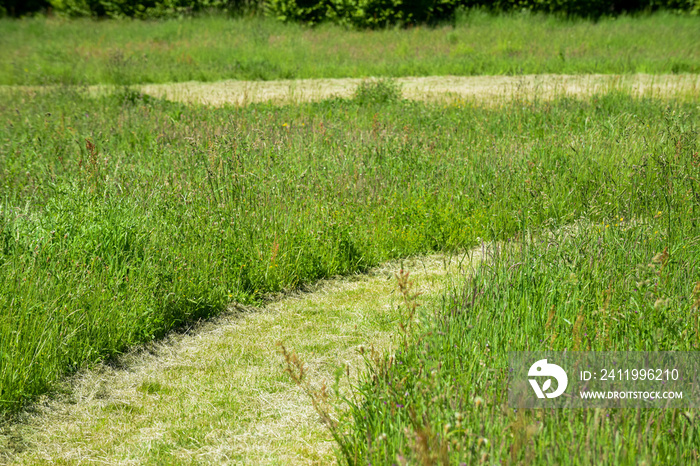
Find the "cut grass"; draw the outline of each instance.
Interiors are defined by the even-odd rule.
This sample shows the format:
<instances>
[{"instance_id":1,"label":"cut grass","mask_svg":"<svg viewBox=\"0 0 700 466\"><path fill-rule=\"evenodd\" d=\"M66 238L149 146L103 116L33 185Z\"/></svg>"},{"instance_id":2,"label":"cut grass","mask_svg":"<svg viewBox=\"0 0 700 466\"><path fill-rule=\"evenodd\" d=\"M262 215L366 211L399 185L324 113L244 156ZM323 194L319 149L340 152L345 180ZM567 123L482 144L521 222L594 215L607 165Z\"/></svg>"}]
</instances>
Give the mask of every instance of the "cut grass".
<instances>
[{"instance_id":1,"label":"cut grass","mask_svg":"<svg viewBox=\"0 0 700 466\"><path fill-rule=\"evenodd\" d=\"M696 17L667 14L602 19L596 22L563 20L539 15L509 15L495 16L474 12L448 26L370 31L354 31L331 25L312 29L258 17L231 19L221 16L165 21L121 21L63 20L52 18L0 20L0 84L19 85L54 84L128 84L196 81L343 78L455 75L585 74L596 73L612 74L643 73L660 74L700 72L700 35Z\"/></svg>"},{"instance_id":2,"label":"cut grass","mask_svg":"<svg viewBox=\"0 0 700 466\"><path fill-rule=\"evenodd\" d=\"M502 106L514 101L526 102L551 101L567 97L584 99L599 94L618 92L638 98L689 101L696 101L700 96L700 74L659 75L631 74L626 75L533 75L511 76L478 76L464 77L452 76L406 77L393 79L377 78L362 79L358 78L263 81L238 81L166 83L128 86L98 85L70 88L75 92L82 92L89 97L102 97L117 93L129 100L140 101L152 97L177 102L219 107L228 105L241 106L258 103L271 103L277 105L295 105L332 99L345 99L355 97L358 89L364 85L372 86L389 82L398 89L400 98L446 105ZM20 93L30 96L60 90L61 86L0 86L0 95L10 95Z\"/></svg>"},{"instance_id":3,"label":"cut grass","mask_svg":"<svg viewBox=\"0 0 700 466\"><path fill-rule=\"evenodd\" d=\"M15 455L3 458L15 464L75 464L95 461L125 464L220 464L225 463L272 464L334 463L336 445L301 390L287 378L276 344L280 341L303 357L314 383L332 382L338 369L345 374L347 366L354 381L363 362L357 350L359 345L390 351L396 344L393 338L399 317L395 273L402 267L412 271L411 277L427 302L437 299L458 270L466 271L478 262L478 253L467 258L463 256L431 256L395 262L370 270L368 274L321 282L309 288L309 292L293 294L252 313L230 312L183 335L173 335L144 349L119 358L110 365L99 365L75 375L64 391L67 395L44 399L22 415L22 421L6 427L0 440L0 451L14 450Z\"/></svg>"},{"instance_id":4,"label":"cut grass","mask_svg":"<svg viewBox=\"0 0 700 466\"><path fill-rule=\"evenodd\" d=\"M403 98L447 104L466 103L482 106L500 106L512 101L550 101L565 97L586 98L596 94L618 92L641 98L696 100L700 99L700 74L662 75L633 74L629 75L580 75L576 76L558 75L490 76L464 77L451 76L435 77L406 77L393 80L399 88ZM356 79L310 79L304 80L269 81L227 81L210 83L194 82L142 85L135 88L148 95L179 102L219 106L228 105L245 105L262 102L289 105L338 97L347 98L353 97L359 85L374 80ZM100 87L92 87L92 93L99 92Z\"/></svg>"}]
</instances>

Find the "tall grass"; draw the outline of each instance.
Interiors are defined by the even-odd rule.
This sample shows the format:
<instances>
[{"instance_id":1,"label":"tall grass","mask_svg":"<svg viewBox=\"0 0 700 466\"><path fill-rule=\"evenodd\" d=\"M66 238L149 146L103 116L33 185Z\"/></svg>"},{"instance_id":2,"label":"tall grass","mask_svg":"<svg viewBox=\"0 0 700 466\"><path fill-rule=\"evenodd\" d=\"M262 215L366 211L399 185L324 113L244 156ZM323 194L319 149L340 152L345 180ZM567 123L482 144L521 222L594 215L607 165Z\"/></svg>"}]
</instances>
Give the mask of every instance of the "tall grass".
<instances>
[{"instance_id":1,"label":"tall grass","mask_svg":"<svg viewBox=\"0 0 700 466\"><path fill-rule=\"evenodd\" d=\"M617 218L644 219L662 212L675 239L688 233L676 223L695 207L692 159L682 158L687 177L668 185L668 172L644 168L668 159L665 170L677 170L673 145L678 132L683 150L696 140L697 106L631 99L621 94L599 96L586 103L566 99L540 105L517 102L508 108L486 109L457 105L444 107L384 98L386 89L368 90L363 98L284 107L262 105L216 109L163 102L127 91L94 99L71 89L34 93L7 93L0 106L0 182L2 198L0 217L0 384L2 409L11 411L47 388L62 374L157 336L183 323L221 311L230 301L251 302L322 277L358 271L388 258L469 247L481 239L505 239L534 228L564 226L584 217L596 222ZM381 104L366 95L384 96Z\"/></svg>"},{"instance_id":2,"label":"tall grass","mask_svg":"<svg viewBox=\"0 0 700 466\"><path fill-rule=\"evenodd\" d=\"M0 19L0 84L18 85L63 84L121 84L244 79L341 78L345 77L562 73L697 73L700 69L700 35L696 18L663 13L647 16L609 18L594 22L583 20L563 20L540 15L518 14L492 16L481 12L471 12L458 18L453 25L358 32L331 25L311 29L258 17L233 19L222 16L202 17L189 20L145 21L125 21L63 20L54 18Z\"/></svg>"},{"instance_id":3,"label":"tall grass","mask_svg":"<svg viewBox=\"0 0 700 466\"><path fill-rule=\"evenodd\" d=\"M545 190L528 188L535 178L524 170L513 187L529 197L513 215L519 217L521 228L514 240L487 246L488 260L427 314L426 324L404 341L395 355L368 358L368 376L357 388L359 397L350 401L347 419L333 428L341 434L342 460L350 464L482 464L697 464L700 460L700 416L697 409L639 409L521 410L508 408L508 351L699 351L698 305L700 297L699 210L700 141L697 115L668 108L649 119L618 102L618 111L609 113L611 118L637 120L640 124L600 127L595 122L588 130L617 136L598 139L588 133L569 132L570 147L542 151L525 163L537 169L545 184L554 186L567 171L557 167L579 163L567 194L550 197ZM569 226L532 218L545 207L534 204L558 202L587 205ZM616 145L625 138L630 143L623 148Z\"/></svg>"},{"instance_id":4,"label":"tall grass","mask_svg":"<svg viewBox=\"0 0 700 466\"><path fill-rule=\"evenodd\" d=\"M336 429L349 432L339 441L345 450L343 461L352 464L387 464L401 457L410 464L498 463L559 464L698 464L700 450L699 417L697 409L642 409L518 410L507 407L508 351L564 350L601 351L698 351L699 345L695 283L700 283L697 228L686 232L692 235L669 241L663 220L652 220L634 225L627 223L609 227L582 222L572 231L529 237L520 245L505 245L493 254L493 260L439 306L423 328L391 358L370 360L370 376L359 387L360 402L353 404L350 419ZM654 258L667 247L671 255L665 267L660 262L651 270Z\"/></svg>"}]
</instances>

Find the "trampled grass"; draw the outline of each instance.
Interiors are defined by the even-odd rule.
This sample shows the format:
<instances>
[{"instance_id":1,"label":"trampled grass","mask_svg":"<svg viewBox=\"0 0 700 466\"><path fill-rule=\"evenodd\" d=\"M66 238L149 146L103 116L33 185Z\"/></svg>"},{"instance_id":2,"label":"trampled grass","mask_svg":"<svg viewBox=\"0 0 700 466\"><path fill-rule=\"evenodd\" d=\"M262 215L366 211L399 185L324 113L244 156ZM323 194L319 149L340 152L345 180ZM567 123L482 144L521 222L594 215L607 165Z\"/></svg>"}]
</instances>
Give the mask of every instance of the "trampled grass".
<instances>
[{"instance_id":1,"label":"trampled grass","mask_svg":"<svg viewBox=\"0 0 700 466\"><path fill-rule=\"evenodd\" d=\"M455 458L505 458L514 438L495 434L515 422L531 422L502 413L498 374L503 348L533 348L542 340L565 349L575 338L559 315L574 323L580 313L592 332L605 320L615 330L590 341L592 349L636 345L641 348L688 349L694 345L690 301L697 277L698 107L695 103L632 98L618 91L583 101L567 98L544 102L516 101L492 109L463 104L441 105L395 100L383 85L366 90L364 99L339 99L282 107L267 105L213 108L169 103L127 90L95 99L69 88L37 93L9 92L0 105L0 179L3 187L1 261L0 381L2 410L15 411L22 403L51 388L62 374L160 335L181 324L222 311L230 301L251 302L320 278L361 270L387 259L439 250L461 250L482 240L516 240L521 247L503 252L467 286L468 294L438 314L429 348L412 344L396 358L403 358L401 383L426 382L411 368L467 363L467 370L439 372L424 389L382 392L395 373L363 388L368 401L361 408L372 426L357 418L357 435L347 440L356 457L395 458L396 453L421 459L402 427L430 428L422 438L441 443L462 415L464 430ZM617 417L616 429L639 439L635 445L646 455L693 452L694 433L680 421L686 416L656 412L641 418ZM648 262L667 246L674 261L665 290L632 295L631 280L646 281L634 267ZM527 437L513 454L516 459L545 454L545 445L557 444L550 457L556 459L574 439L549 429L532 448ZM433 417L416 424L377 404L389 400L418 412L431 402ZM628 317L624 325L612 323L633 297L640 311L657 317L647 322ZM665 422L679 433L646 446L646 425L660 426ZM572 236L551 240L546 234L579 224ZM553 303L555 308L549 334L542 336L540 327ZM609 292L614 306L594 315ZM387 434L386 449L366 442ZM477 397L485 401L487 409L465 404ZM650 311L659 299L667 314ZM425 393L443 393L438 400L424 398ZM568 415L554 415L555 422L569 422Z\"/></svg>"},{"instance_id":2,"label":"trampled grass","mask_svg":"<svg viewBox=\"0 0 700 466\"><path fill-rule=\"evenodd\" d=\"M232 19L220 16L158 22L136 21L107 21L46 19L0 20L0 84L21 85L54 84L125 84L223 80L228 79L261 80L309 78L388 77L446 75L510 75L556 73L571 74L594 73L616 74L635 73L696 73L700 71L700 35L696 17L667 14L586 21L568 21L539 15L511 15L491 16L478 11L457 18L454 25L373 31L354 31L335 26L323 26L311 29L257 17Z\"/></svg>"}]
</instances>

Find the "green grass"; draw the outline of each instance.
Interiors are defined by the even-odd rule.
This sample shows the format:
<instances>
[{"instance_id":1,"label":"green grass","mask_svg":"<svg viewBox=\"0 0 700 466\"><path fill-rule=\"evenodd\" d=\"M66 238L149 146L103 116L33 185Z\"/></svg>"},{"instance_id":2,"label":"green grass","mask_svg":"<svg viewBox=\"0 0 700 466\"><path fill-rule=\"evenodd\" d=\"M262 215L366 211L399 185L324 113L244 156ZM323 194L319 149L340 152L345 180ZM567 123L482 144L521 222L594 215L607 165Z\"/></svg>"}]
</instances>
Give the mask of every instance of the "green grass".
<instances>
[{"instance_id":1,"label":"green grass","mask_svg":"<svg viewBox=\"0 0 700 466\"><path fill-rule=\"evenodd\" d=\"M697 351L700 347L700 217L698 113L667 109L650 118L641 116L639 104L616 99L615 110L606 115L618 123L600 126L595 104L580 104L580 115L588 115L588 132L562 127L577 124L572 114L568 123L551 125L545 137L558 139L550 134L565 131L572 145L546 148L529 138L533 150L523 163L512 187L525 195L518 209L509 211L519 221L519 232L513 241L500 242L477 272L447 294L442 303L431 303L426 324L405 341L393 360L388 357L368 359L368 375L357 388L359 398L351 401L348 416L340 426L343 461L349 464L388 464L399 460L408 464L474 464L478 463L553 464L698 464L700 460L700 415L697 409L556 409L514 410L508 406L508 351ZM563 228L555 215L549 220L532 217L559 202L581 212L580 218ZM534 135L543 116L541 108L519 120ZM556 184L571 175L568 191L550 197L548 186ZM587 206L582 209L572 207L580 202Z\"/></svg>"},{"instance_id":2,"label":"green grass","mask_svg":"<svg viewBox=\"0 0 700 466\"><path fill-rule=\"evenodd\" d=\"M350 464L388 464L398 456L406 458L409 464L507 463L559 464L697 464L700 459L700 416L697 409L583 409L517 410L507 407L508 351L566 350L605 351L697 351L700 343L697 324L697 294L692 294L700 268L698 229L687 224L686 236L670 239L664 219L609 226L581 222L573 234L554 233L526 239L521 245L506 248L436 310L430 325L399 351L391 368L371 361L369 376L358 388L362 402L353 405L350 418L342 426L351 432L344 437L345 461ZM664 268L657 262L653 271L649 266L654 256L668 246L671 258Z\"/></svg>"},{"instance_id":3,"label":"green grass","mask_svg":"<svg viewBox=\"0 0 700 466\"><path fill-rule=\"evenodd\" d=\"M387 400L429 415L425 425L438 434L459 410L473 434L455 436L468 443L454 455L471 460L482 454L475 434L490 439L486 454L503 459L513 438L499 434L514 422L531 422L503 412L500 370L505 349L539 349L548 310L555 305L554 348L570 348L573 337L563 318L573 322L581 312L591 332L629 308L653 315L653 321L625 319L603 340L593 339L591 348L690 349L697 339L690 326L690 299L699 268L697 256L698 105L631 98L621 93L532 104L516 101L498 109L398 101L389 83L361 89L356 99L289 106L254 105L242 108L189 106L142 97L129 90L93 99L69 87L37 93L6 92L0 106L0 184L2 191L0 229L0 408L8 413L52 387L61 375L155 337L187 322L219 312L232 300L247 302L324 277L362 270L385 259L469 247L482 240L520 239L524 250L499 256L467 286L468 294L436 316L438 331L397 356L405 365L362 389L367 398L349 452L378 459L410 454L403 426L423 427L381 406ZM683 416L650 412L634 418L613 413L617 428L640 437L634 444L645 455L673 452L677 445L690 452L697 437L683 425ZM588 414L546 414L554 427L533 446L527 442L514 454L560 459L579 431L593 422ZM662 289L632 292L632 282L649 279L634 269L668 245L672 260ZM644 427L656 419L678 431L647 447ZM545 233L576 223L580 225L576 235L542 243ZM388 449L367 448L366 439L386 433ZM611 289L610 313L594 314ZM467 403L476 395L486 400L488 411ZM442 369L427 382L419 367ZM663 315L648 310L660 299L665 301ZM385 387L396 375L407 390ZM610 451L609 455L633 455L625 449Z\"/></svg>"},{"instance_id":4,"label":"green grass","mask_svg":"<svg viewBox=\"0 0 700 466\"><path fill-rule=\"evenodd\" d=\"M313 292L295 293L252 313L223 315L184 335L170 335L163 343L148 344L148 351L137 351L119 358L115 365L101 365L73 380L67 397L51 397L45 415L35 417L28 423L2 424L0 428L0 459L19 465L80 464L93 460L113 464L123 463L183 465L193 463L192 441L196 439L196 464L220 464L224 460L237 464L333 464L335 446L306 396L284 372L277 344L282 342L305 359L307 372L315 378L333 379L335 372L350 365L353 377L364 366L357 345L391 348L398 314L394 281L389 278L397 267L407 266L416 271L411 277L427 296L439 296L443 291L445 282L457 265L453 256L437 255L386 263L368 272L312 284Z\"/></svg>"},{"instance_id":5,"label":"green grass","mask_svg":"<svg viewBox=\"0 0 700 466\"><path fill-rule=\"evenodd\" d=\"M357 271L388 258L471 244L479 233L468 220L484 213L473 208L473 201L449 204L450 193L434 192L430 185L452 178L429 153L444 153L447 148L428 148L432 143L418 122L396 121L411 104L396 103L387 117L376 116L381 107L340 101L299 107L252 106L244 109L193 107L139 98L128 92L97 100L67 90L31 96L9 93L3 101L1 177L2 190L0 275L3 316L0 326L0 381L2 409L13 410L36 394L45 392L60 375L135 344L160 336L173 327L221 311L232 300L247 302L324 277ZM391 129L411 123L416 133L392 134ZM430 176L418 175L426 168Z\"/></svg>"},{"instance_id":6,"label":"green grass","mask_svg":"<svg viewBox=\"0 0 700 466\"><path fill-rule=\"evenodd\" d=\"M594 22L582 20L568 21L545 16L524 14L492 16L477 11L458 17L454 25L433 28L421 27L360 32L329 25L311 29L258 17L230 19L222 16L204 17L189 20L149 21L125 21L63 20L54 18L0 19L0 84L122 84L239 79L267 80L274 79L347 77L559 73L696 73L700 71L700 35L696 17L661 13L648 16L609 18Z\"/></svg>"}]
</instances>

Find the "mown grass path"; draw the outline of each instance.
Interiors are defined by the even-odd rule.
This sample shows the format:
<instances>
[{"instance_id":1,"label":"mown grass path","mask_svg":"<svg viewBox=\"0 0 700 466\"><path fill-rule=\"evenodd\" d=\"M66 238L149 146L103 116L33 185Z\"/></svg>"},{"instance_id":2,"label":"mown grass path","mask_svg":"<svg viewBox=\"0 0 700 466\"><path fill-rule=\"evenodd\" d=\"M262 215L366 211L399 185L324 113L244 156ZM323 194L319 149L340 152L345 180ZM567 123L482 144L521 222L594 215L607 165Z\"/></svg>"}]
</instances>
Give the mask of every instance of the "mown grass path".
<instances>
[{"instance_id":1,"label":"mown grass path","mask_svg":"<svg viewBox=\"0 0 700 466\"><path fill-rule=\"evenodd\" d=\"M404 98L418 100L466 101L484 105L498 104L515 99L530 101L534 99L550 100L562 96L584 98L599 93L618 91L635 96L655 98L697 97L700 92L700 74L662 75L636 74L622 75L564 75L544 74L540 75L506 76L445 76L396 78ZM251 103L270 101L285 104L319 100L335 97L350 97L363 79L314 79L267 81L223 81L210 83L194 82L144 85L139 87L142 92L154 96L176 101L220 106L225 104L244 105ZM95 91L101 87L94 86Z\"/></svg>"},{"instance_id":2,"label":"mown grass path","mask_svg":"<svg viewBox=\"0 0 700 466\"><path fill-rule=\"evenodd\" d=\"M468 102L484 106L499 105L513 100L530 101L542 100L547 101L562 97L583 98L616 91L630 96L663 99L697 100L700 96L700 74L677 74L655 75L638 73L622 75L585 74L575 75L542 74L511 76L439 76L390 78L400 87L403 98L443 103ZM132 89L151 96L179 102L216 106L231 105L241 106L254 103L269 102L283 105L322 100L336 97L345 98L352 97L359 85L369 79L351 78L333 79L306 79L259 81L229 80L214 82L202 82L194 81L173 83L133 85ZM22 89L30 94L56 86L0 86L0 92L12 92ZM94 85L86 88L91 95L99 95L120 88L112 85Z\"/></svg>"},{"instance_id":3,"label":"mown grass path","mask_svg":"<svg viewBox=\"0 0 700 466\"><path fill-rule=\"evenodd\" d=\"M357 347L361 345L390 350L398 324L400 297L397 290L395 274L402 266L410 272L416 290L423 292L422 302L437 298L458 270L464 271L477 261L477 253L467 256L430 256L386 264L366 274L321 282L308 292L288 296L252 313L234 310L185 334L171 336L164 341L125 356L112 365L99 365L81 373L66 385L65 395L36 404L21 422L6 428L0 442L17 453L3 459L15 464L76 464L80 463L161 464L243 463L252 464L326 464L335 461L333 442L304 392L287 377L276 344L281 341L305 361L312 381L333 380L333 373L349 364L352 380L364 366Z\"/></svg>"}]
</instances>

